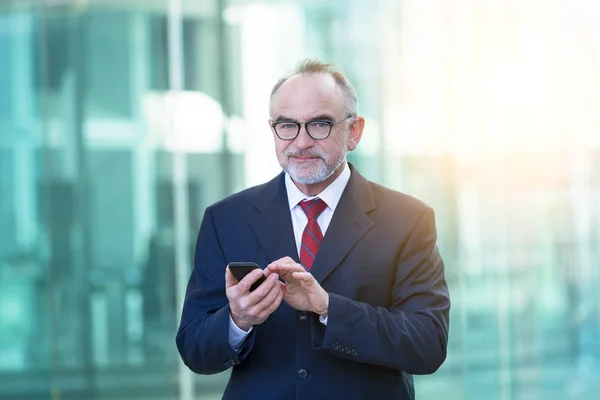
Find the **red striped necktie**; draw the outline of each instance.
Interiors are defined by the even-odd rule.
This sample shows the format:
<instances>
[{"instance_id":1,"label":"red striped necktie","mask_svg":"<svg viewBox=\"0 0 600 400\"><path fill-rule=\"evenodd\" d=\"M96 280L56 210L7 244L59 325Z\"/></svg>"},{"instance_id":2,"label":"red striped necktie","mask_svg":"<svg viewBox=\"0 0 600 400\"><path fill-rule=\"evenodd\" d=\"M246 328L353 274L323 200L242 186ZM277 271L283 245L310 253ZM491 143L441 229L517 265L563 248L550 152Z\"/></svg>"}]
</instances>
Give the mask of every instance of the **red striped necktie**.
<instances>
[{"instance_id":1,"label":"red striped necktie","mask_svg":"<svg viewBox=\"0 0 600 400\"><path fill-rule=\"evenodd\" d=\"M327 206L325 202L318 198L311 200L306 200L299 203L308 218L308 221L302 235L300 253L300 262L306 269L311 270L313 263L323 239L323 235L316 219L323 211Z\"/></svg>"}]
</instances>

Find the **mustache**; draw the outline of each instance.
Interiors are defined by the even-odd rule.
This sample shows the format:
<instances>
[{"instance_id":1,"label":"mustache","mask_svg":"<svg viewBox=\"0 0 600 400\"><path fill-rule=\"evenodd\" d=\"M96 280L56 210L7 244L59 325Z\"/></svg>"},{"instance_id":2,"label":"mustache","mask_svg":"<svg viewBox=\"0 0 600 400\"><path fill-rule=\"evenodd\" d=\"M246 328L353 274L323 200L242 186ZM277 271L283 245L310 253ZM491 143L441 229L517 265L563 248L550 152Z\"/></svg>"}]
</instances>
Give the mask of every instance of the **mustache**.
<instances>
[{"instance_id":1,"label":"mustache","mask_svg":"<svg viewBox=\"0 0 600 400\"><path fill-rule=\"evenodd\" d=\"M317 157L322 159L326 158L325 157L323 153L317 150L307 151L289 150L285 152L285 156L289 158L290 157Z\"/></svg>"}]
</instances>

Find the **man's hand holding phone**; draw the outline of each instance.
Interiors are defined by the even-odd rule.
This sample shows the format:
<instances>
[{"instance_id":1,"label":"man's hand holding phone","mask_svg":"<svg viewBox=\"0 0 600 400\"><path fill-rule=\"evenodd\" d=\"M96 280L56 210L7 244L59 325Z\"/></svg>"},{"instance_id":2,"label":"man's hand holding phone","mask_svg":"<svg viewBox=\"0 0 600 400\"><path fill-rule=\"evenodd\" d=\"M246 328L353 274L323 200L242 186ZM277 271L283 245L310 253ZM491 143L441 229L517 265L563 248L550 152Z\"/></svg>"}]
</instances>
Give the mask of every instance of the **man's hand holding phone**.
<instances>
[{"instance_id":1,"label":"man's hand holding phone","mask_svg":"<svg viewBox=\"0 0 600 400\"><path fill-rule=\"evenodd\" d=\"M248 331L251 327L262 323L278 308L281 303L283 294L282 285L277 274L271 274L253 290L253 284L258 281L264 279L265 276L262 270L257 266L252 266L245 276L240 280L236 279L232 270L240 266L233 263L226 268L225 281L226 279L226 295L229 300L231 317L238 328ZM238 277L242 276L237 272Z\"/></svg>"}]
</instances>

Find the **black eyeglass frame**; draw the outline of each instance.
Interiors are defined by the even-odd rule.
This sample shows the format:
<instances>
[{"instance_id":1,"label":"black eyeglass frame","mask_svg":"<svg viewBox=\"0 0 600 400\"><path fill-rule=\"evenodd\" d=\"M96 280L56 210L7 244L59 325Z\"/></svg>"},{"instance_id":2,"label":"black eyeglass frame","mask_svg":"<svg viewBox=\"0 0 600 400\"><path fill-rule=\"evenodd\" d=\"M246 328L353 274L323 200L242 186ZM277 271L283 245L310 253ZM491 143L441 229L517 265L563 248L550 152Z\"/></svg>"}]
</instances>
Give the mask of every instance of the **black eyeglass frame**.
<instances>
[{"instance_id":1,"label":"black eyeglass frame","mask_svg":"<svg viewBox=\"0 0 600 400\"><path fill-rule=\"evenodd\" d=\"M310 137L314 140L324 140L329 137L334 126L356 116L350 113L347 117L339 121L321 120L318 119L305 122L300 122L292 120L282 120L272 123L271 126L277 136L280 140L289 141L295 140L298 136L300 132L303 125L306 131ZM321 138L316 138L312 136L308 128L308 124L312 123L327 123L329 126L329 131L325 137ZM296 134L291 138L282 138L277 131L277 125L281 124L283 123L293 123L297 125L298 129Z\"/></svg>"}]
</instances>

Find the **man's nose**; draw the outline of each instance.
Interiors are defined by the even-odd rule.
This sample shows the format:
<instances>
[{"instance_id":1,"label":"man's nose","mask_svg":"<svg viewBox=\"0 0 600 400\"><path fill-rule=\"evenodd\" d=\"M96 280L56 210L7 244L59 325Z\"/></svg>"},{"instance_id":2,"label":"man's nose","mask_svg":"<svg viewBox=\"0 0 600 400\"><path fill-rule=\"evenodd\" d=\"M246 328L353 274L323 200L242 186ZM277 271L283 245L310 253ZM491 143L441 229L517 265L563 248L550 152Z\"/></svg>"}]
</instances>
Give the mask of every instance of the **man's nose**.
<instances>
[{"instance_id":1,"label":"man's nose","mask_svg":"<svg viewBox=\"0 0 600 400\"><path fill-rule=\"evenodd\" d=\"M301 125L300 131L298 135L294 141L297 148L306 148L310 147L315 144L314 143L315 140L309 135L305 124Z\"/></svg>"}]
</instances>

